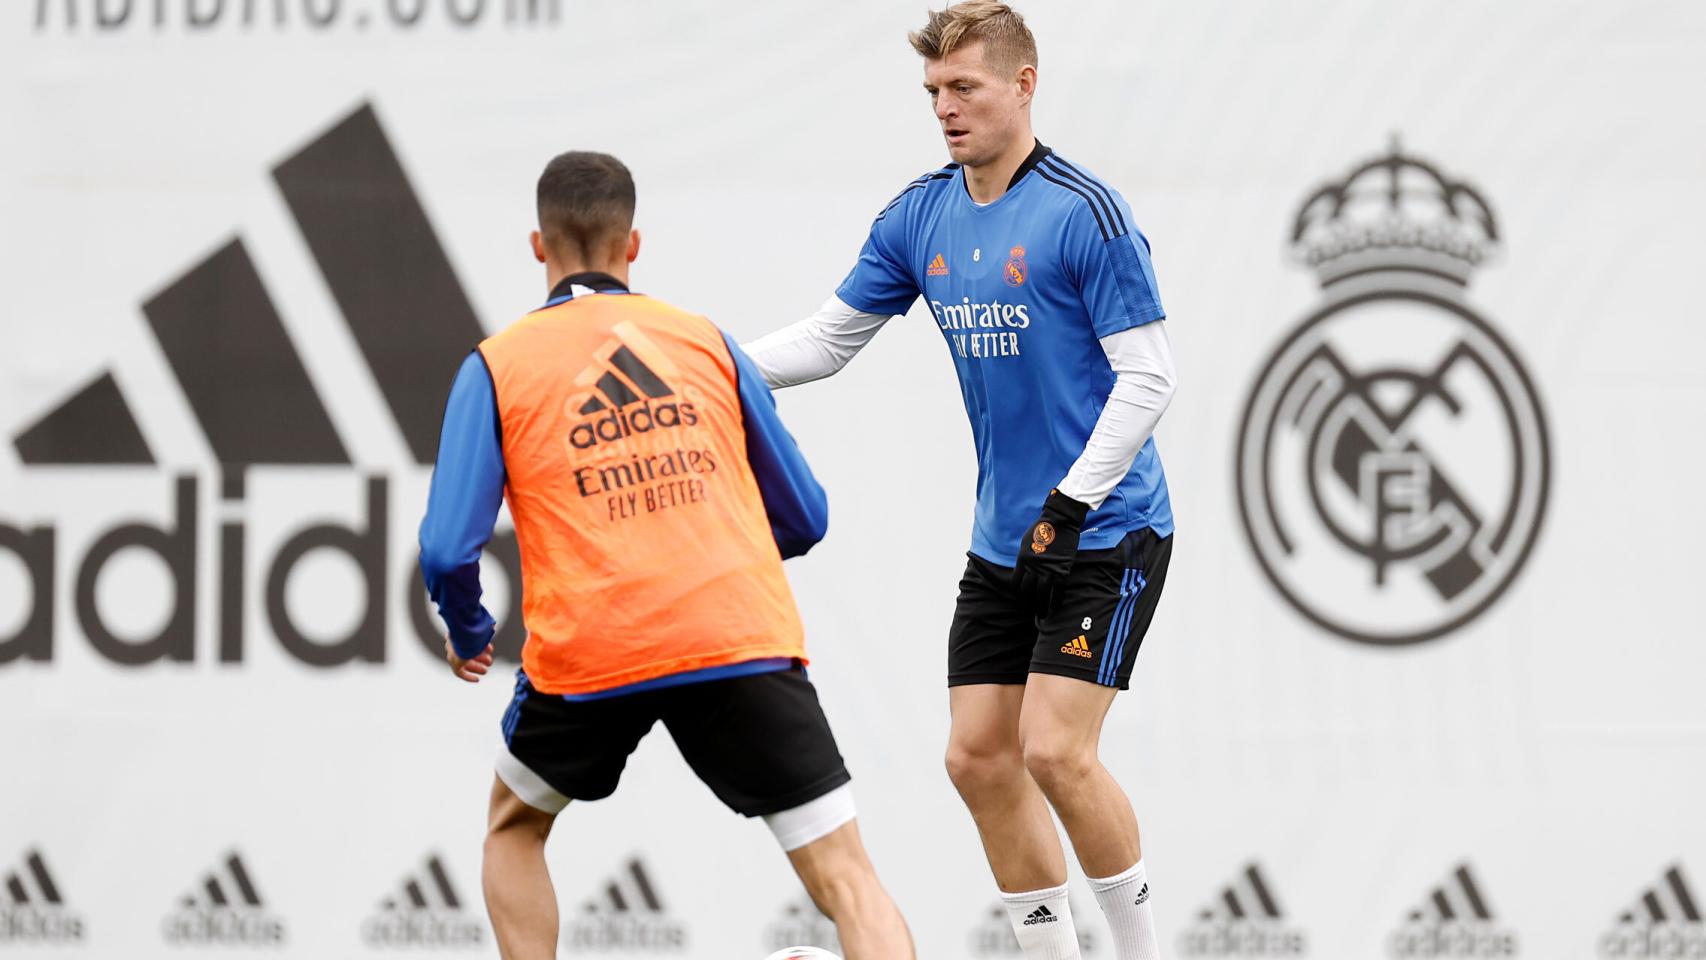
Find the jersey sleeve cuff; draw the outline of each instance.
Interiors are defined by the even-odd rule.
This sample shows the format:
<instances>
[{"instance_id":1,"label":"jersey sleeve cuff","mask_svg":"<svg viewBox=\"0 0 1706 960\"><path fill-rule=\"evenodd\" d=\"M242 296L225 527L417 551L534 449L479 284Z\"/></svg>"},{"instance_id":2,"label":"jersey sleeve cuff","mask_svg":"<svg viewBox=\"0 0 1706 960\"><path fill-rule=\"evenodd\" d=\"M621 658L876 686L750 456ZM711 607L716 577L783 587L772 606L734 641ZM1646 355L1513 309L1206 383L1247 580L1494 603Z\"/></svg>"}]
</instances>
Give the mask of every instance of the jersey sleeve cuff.
<instances>
[{"instance_id":1,"label":"jersey sleeve cuff","mask_svg":"<svg viewBox=\"0 0 1706 960\"><path fill-rule=\"evenodd\" d=\"M847 286L843 285L835 291L835 296L849 307L858 312L883 316L899 316L906 313L916 296L911 297L896 310L893 305L873 302L863 300Z\"/></svg>"}]
</instances>

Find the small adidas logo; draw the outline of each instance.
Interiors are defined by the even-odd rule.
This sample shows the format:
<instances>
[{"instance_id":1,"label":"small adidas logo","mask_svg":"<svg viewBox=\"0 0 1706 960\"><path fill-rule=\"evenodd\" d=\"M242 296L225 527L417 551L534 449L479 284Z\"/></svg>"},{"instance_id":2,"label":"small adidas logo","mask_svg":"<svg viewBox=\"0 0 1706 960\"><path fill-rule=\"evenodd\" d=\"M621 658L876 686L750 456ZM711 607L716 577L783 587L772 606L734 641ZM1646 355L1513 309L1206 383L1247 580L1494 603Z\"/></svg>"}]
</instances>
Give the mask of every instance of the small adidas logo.
<instances>
[{"instance_id":1,"label":"small adidas logo","mask_svg":"<svg viewBox=\"0 0 1706 960\"><path fill-rule=\"evenodd\" d=\"M1658 882L1642 893L1634 905L1620 914L1614 927L1600 939L1599 954L1605 958L1706 957L1706 922L1702 921L1699 903L1682 872L1679 863L1668 868Z\"/></svg>"},{"instance_id":2,"label":"small adidas logo","mask_svg":"<svg viewBox=\"0 0 1706 960\"><path fill-rule=\"evenodd\" d=\"M1060 652L1089 659L1093 656L1087 637L1082 634L1060 648Z\"/></svg>"},{"instance_id":3,"label":"small adidas logo","mask_svg":"<svg viewBox=\"0 0 1706 960\"><path fill-rule=\"evenodd\" d=\"M766 927L763 938L763 949L774 952L798 945L811 945L837 953L841 952L836 927L815 905L808 897L802 896L785 906L780 919Z\"/></svg>"},{"instance_id":4,"label":"small adidas logo","mask_svg":"<svg viewBox=\"0 0 1706 960\"><path fill-rule=\"evenodd\" d=\"M574 950L629 951L684 951L687 945L687 932L684 924L668 915L656 885L642 861L636 857L629 860L621 871L605 883L601 891L583 903L580 916L567 923L569 948Z\"/></svg>"},{"instance_id":5,"label":"small adidas logo","mask_svg":"<svg viewBox=\"0 0 1706 960\"><path fill-rule=\"evenodd\" d=\"M570 444L582 451L654 430L696 425L699 417L692 402L668 400L677 394L657 371L672 377L680 374L667 357L645 334L632 324L622 323L613 328L614 337L596 352L604 359L594 361L575 378L575 385L587 393L576 409L580 415L594 418L576 425L570 432ZM642 361L635 348L653 358L652 366Z\"/></svg>"},{"instance_id":6,"label":"small adidas logo","mask_svg":"<svg viewBox=\"0 0 1706 960\"><path fill-rule=\"evenodd\" d=\"M971 929L968 938L969 954L974 957L1022 958L1024 953L1015 934L1012 921L1005 905L999 902L992 905L985 913L981 922ZM1097 956L1099 943L1094 932L1080 923L1075 930L1081 955L1087 958ZM1061 917L1043 905L1020 921L1023 926L1060 921Z\"/></svg>"},{"instance_id":7,"label":"small adidas logo","mask_svg":"<svg viewBox=\"0 0 1706 960\"><path fill-rule=\"evenodd\" d=\"M1283 913L1271 886L1258 864L1250 863L1216 898L1199 911L1196 920L1182 935L1179 952L1187 956L1218 957L1294 957L1304 955L1306 942L1303 932L1284 923Z\"/></svg>"},{"instance_id":8,"label":"small adidas logo","mask_svg":"<svg viewBox=\"0 0 1706 960\"><path fill-rule=\"evenodd\" d=\"M25 855L22 867L6 874L4 885L11 902L0 906L0 944L15 943L37 943L60 944L82 941L85 932L83 918L69 911L58 886L39 850L31 850Z\"/></svg>"},{"instance_id":9,"label":"small adidas logo","mask_svg":"<svg viewBox=\"0 0 1706 960\"><path fill-rule=\"evenodd\" d=\"M1149 898L1149 889L1146 883L1141 888L1134 901L1134 905L1143 905Z\"/></svg>"},{"instance_id":10,"label":"small adidas logo","mask_svg":"<svg viewBox=\"0 0 1706 960\"><path fill-rule=\"evenodd\" d=\"M1460 864L1446 881L1429 893L1425 901L1407 915L1404 925L1390 937L1389 946L1392 956L1400 958L1456 957L1495 958L1517 956L1517 940L1514 932L1497 924L1487 899L1468 864Z\"/></svg>"},{"instance_id":11,"label":"small adidas logo","mask_svg":"<svg viewBox=\"0 0 1706 960\"><path fill-rule=\"evenodd\" d=\"M427 859L423 872L405 878L398 892L381 900L378 911L363 922L362 937L369 945L377 947L475 947L484 943L485 924L464 911L462 902L441 859L435 855Z\"/></svg>"},{"instance_id":12,"label":"small adidas logo","mask_svg":"<svg viewBox=\"0 0 1706 960\"><path fill-rule=\"evenodd\" d=\"M945 276L949 275L949 269L942 254L939 252L929 264L927 270L927 276Z\"/></svg>"},{"instance_id":13,"label":"small adidas logo","mask_svg":"<svg viewBox=\"0 0 1706 960\"><path fill-rule=\"evenodd\" d=\"M279 945L286 939L283 921L267 913L260 893L239 853L233 851L195 887L181 897L177 908L163 923L163 933L168 943L207 945Z\"/></svg>"}]
</instances>

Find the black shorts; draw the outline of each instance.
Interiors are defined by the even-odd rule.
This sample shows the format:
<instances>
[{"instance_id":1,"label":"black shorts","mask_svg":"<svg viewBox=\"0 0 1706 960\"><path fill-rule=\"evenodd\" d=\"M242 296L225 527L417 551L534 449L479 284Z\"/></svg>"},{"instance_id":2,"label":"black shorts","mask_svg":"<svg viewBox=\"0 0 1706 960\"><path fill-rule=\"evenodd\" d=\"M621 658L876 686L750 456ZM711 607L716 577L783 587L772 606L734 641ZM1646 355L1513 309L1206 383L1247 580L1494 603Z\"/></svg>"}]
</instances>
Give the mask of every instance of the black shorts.
<instances>
[{"instance_id":1,"label":"black shorts","mask_svg":"<svg viewBox=\"0 0 1706 960\"><path fill-rule=\"evenodd\" d=\"M570 800L590 801L612 795L630 754L658 720L662 721L695 774L731 809L750 817L790 810L851 781L814 689L801 667L685 684L595 700L570 700L533 690L524 674L519 673L516 694L502 721L508 753L499 755L498 772L508 786L529 804L554 813Z\"/></svg>"},{"instance_id":2,"label":"black shorts","mask_svg":"<svg viewBox=\"0 0 1706 960\"><path fill-rule=\"evenodd\" d=\"M1066 676L1127 690L1135 657L1154 614L1164 584L1173 540L1171 535L1160 539L1148 528L1130 533L1114 548L1079 552L1055 610L1042 619L1012 591L1013 568L997 565L969 553L950 634L948 685L1024 683L1031 672Z\"/></svg>"}]
</instances>

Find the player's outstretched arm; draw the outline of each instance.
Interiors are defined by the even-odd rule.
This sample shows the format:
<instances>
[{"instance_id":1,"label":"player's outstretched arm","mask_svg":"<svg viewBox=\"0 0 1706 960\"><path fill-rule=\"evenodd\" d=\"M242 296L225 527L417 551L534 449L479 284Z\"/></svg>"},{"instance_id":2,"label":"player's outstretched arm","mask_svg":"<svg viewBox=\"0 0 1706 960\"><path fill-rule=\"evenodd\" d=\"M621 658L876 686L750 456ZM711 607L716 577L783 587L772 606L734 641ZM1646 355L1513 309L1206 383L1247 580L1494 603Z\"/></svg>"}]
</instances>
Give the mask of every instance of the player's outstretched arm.
<instances>
[{"instance_id":1,"label":"player's outstretched arm","mask_svg":"<svg viewBox=\"0 0 1706 960\"><path fill-rule=\"evenodd\" d=\"M779 388L809 382L830 376L842 369L890 319L890 315L863 312L845 303L837 296L831 296L814 314L747 344L743 348L770 387Z\"/></svg>"},{"instance_id":2,"label":"player's outstretched arm","mask_svg":"<svg viewBox=\"0 0 1706 960\"><path fill-rule=\"evenodd\" d=\"M751 358L725 334L724 341L735 364L738 394L745 426L747 459L755 477L777 547L784 559L804 554L827 534L828 498L777 413L774 399Z\"/></svg>"},{"instance_id":3,"label":"player's outstretched arm","mask_svg":"<svg viewBox=\"0 0 1706 960\"><path fill-rule=\"evenodd\" d=\"M495 622L481 602L479 562L482 549L490 539L502 499L505 474L494 389L485 362L477 351L464 362L453 385L446 409L426 513L419 531L423 580L449 630L448 662L464 680L462 664L485 658L495 630Z\"/></svg>"}]
</instances>

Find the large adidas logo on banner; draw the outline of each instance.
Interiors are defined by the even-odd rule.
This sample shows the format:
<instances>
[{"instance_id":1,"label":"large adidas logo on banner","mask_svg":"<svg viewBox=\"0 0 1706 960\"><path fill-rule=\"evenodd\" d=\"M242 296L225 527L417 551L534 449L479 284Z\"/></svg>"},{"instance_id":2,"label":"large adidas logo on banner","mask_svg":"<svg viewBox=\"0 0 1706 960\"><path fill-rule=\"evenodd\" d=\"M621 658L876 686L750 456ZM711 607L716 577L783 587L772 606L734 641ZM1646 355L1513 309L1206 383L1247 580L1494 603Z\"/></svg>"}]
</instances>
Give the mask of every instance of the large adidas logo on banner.
<instances>
[{"instance_id":1,"label":"large adidas logo on banner","mask_svg":"<svg viewBox=\"0 0 1706 960\"><path fill-rule=\"evenodd\" d=\"M245 946L279 945L285 941L285 927L282 920L268 913L260 893L240 854L234 851L204 877L200 883L182 896L177 907L163 922L164 937L170 944Z\"/></svg>"},{"instance_id":2,"label":"large adidas logo on banner","mask_svg":"<svg viewBox=\"0 0 1706 960\"><path fill-rule=\"evenodd\" d=\"M1599 955L1604 958L1671 958L1706 957L1706 922L1702 921L1700 903L1681 871L1680 864L1671 866L1655 884L1640 894L1638 901L1617 918L1616 925L1600 939Z\"/></svg>"},{"instance_id":3,"label":"large adidas logo on banner","mask_svg":"<svg viewBox=\"0 0 1706 960\"><path fill-rule=\"evenodd\" d=\"M1286 924L1279 903L1259 866L1252 863L1209 904L1200 910L1195 922L1181 936L1180 953L1189 956L1218 957L1295 957L1305 954L1306 944L1304 932Z\"/></svg>"},{"instance_id":4,"label":"large adidas logo on banner","mask_svg":"<svg viewBox=\"0 0 1706 960\"><path fill-rule=\"evenodd\" d=\"M67 908L63 895L39 850L31 850L25 855L21 868L5 874L3 896L9 899L0 904L0 944L64 944L82 941L85 933L84 919Z\"/></svg>"},{"instance_id":5,"label":"large adidas logo on banner","mask_svg":"<svg viewBox=\"0 0 1706 960\"><path fill-rule=\"evenodd\" d=\"M421 871L404 879L397 892L382 900L377 911L363 923L362 939L373 947L477 947L484 943L486 926L476 915L467 911L440 857L430 856Z\"/></svg>"},{"instance_id":6,"label":"large adidas logo on banner","mask_svg":"<svg viewBox=\"0 0 1706 960\"><path fill-rule=\"evenodd\" d=\"M364 383L326 373L311 377L303 333L293 333L242 235L223 243L141 303L141 313L191 423L153 422L157 436L179 433L177 448L204 448L212 458L208 470L167 476L125 390L127 357L102 357L105 369L18 431L11 443L23 468L17 495L0 504L0 550L22 562L23 588L8 574L0 589L0 662L51 662L70 631L56 611L68 608L91 649L106 661L124 666L212 659L235 664L250 657L246 625L259 619L288 656L313 667L384 662L396 598L405 597L408 623L430 657L439 658L443 634L426 606L413 550L414 495L433 461L445 398L458 366L485 333L373 107L364 104L272 169L272 179L356 353L347 364ZM359 586L334 603L293 601L292 581L303 561L340 556L360 571ZM130 557L124 580L140 565L161 571L162 588L103 601L98 586L119 555ZM519 611L520 561L513 533L505 531L488 545L488 560L511 584L509 610ZM501 659L515 660L525 634L519 616L508 616L494 643ZM375 451L356 457L351 435L387 446L388 469L374 471ZM407 521L395 526L390 517L395 486L412 491ZM386 423L366 424L351 409L367 409ZM358 520L326 523L322 518L353 512ZM134 519L156 513L164 502L165 519ZM67 485L97 491L72 496Z\"/></svg>"},{"instance_id":7,"label":"large adidas logo on banner","mask_svg":"<svg viewBox=\"0 0 1706 960\"><path fill-rule=\"evenodd\" d=\"M567 922L567 948L578 951L633 952L674 952L686 950L687 927L667 913L655 882L643 862L637 857L629 860L619 872L606 881L600 891L583 903L580 915Z\"/></svg>"},{"instance_id":8,"label":"large adidas logo on banner","mask_svg":"<svg viewBox=\"0 0 1706 960\"><path fill-rule=\"evenodd\" d=\"M1517 956L1518 948L1515 932L1497 923L1487 899L1467 863L1458 866L1445 881L1429 893L1421 904L1408 913L1404 925L1389 938L1390 953L1397 958L1499 958Z\"/></svg>"}]
</instances>

